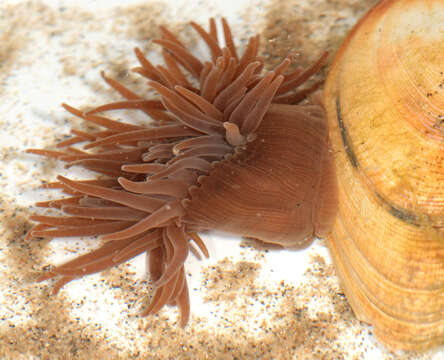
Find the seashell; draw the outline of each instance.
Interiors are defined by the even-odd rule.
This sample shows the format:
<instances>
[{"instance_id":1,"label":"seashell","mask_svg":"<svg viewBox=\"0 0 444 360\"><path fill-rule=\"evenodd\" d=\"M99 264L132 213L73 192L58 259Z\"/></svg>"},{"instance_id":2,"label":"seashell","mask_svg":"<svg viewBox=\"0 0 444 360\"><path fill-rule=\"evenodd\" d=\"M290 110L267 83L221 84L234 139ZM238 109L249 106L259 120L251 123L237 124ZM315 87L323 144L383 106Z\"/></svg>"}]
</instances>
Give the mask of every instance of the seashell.
<instances>
[{"instance_id":1,"label":"seashell","mask_svg":"<svg viewBox=\"0 0 444 360\"><path fill-rule=\"evenodd\" d=\"M375 335L391 348L406 349L424 349L444 343L444 2L440 0L386 0L379 3L363 17L347 37L332 66L325 87L325 103L338 180L338 216L329 239L329 246L347 297L359 319L374 325Z\"/></svg>"},{"instance_id":2,"label":"seashell","mask_svg":"<svg viewBox=\"0 0 444 360\"><path fill-rule=\"evenodd\" d=\"M196 245L206 257L208 252L197 231L216 229L255 238L289 247L305 247L316 237L326 234L332 226L336 209L334 168L329 150L327 120L315 94L303 105L298 104L317 89L320 83L297 89L322 67L326 54L308 69L287 70L294 58L290 55L272 71L263 71L263 60L258 55L259 37L251 38L243 55L238 57L228 24L222 19L224 47L212 18L209 33L195 23L191 24L210 49L211 61L200 61L171 33L162 27L162 38L153 41L162 46L165 65L154 65L136 48L136 54L141 66L134 70L149 79L149 84L159 95L154 99L146 99L104 75L105 81L126 99L84 112L64 104L69 113L103 128L89 133L73 130L73 137L58 144L56 150L29 150L29 152L54 158L95 171L105 177L89 180L71 180L61 176L47 187L61 189L68 197L36 204L60 212L57 216L35 215L31 218L38 223L30 234L37 237L100 236L105 242L98 249L52 269L40 277L40 281L58 276L54 292L70 281L124 262L139 254L146 253L149 260L148 268L156 290L151 302L144 315L156 313L166 304L176 304L181 310L183 327L189 318L189 303L184 264L190 250ZM103 115L117 109L136 109L152 118L143 125L135 125L114 120ZM83 150L73 146L84 142Z\"/></svg>"}]
</instances>

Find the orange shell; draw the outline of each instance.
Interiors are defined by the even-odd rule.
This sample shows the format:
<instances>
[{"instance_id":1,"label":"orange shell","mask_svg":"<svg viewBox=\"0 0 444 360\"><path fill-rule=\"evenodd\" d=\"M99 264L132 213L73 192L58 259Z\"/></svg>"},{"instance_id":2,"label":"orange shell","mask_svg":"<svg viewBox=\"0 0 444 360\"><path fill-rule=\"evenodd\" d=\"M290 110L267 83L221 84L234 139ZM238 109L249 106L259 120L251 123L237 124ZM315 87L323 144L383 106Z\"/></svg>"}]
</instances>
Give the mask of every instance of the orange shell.
<instances>
[{"instance_id":1,"label":"orange shell","mask_svg":"<svg viewBox=\"0 0 444 360\"><path fill-rule=\"evenodd\" d=\"M362 320L374 325L376 335L391 348L412 349L423 349L444 343L444 0L386 0L379 3L355 26L338 53L328 77L325 92L326 108L339 185L339 215L329 240L330 248L347 296L357 316Z\"/></svg>"}]
</instances>

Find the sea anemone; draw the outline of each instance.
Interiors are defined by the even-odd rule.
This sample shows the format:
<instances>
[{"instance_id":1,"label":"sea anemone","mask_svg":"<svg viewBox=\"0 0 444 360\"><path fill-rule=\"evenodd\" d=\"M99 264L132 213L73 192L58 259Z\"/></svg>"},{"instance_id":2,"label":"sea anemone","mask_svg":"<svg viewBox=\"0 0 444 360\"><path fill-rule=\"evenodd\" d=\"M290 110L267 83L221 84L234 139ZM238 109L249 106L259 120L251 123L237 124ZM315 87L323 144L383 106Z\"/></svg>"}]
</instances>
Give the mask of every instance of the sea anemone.
<instances>
[{"instance_id":1,"label":"sea anemone","mask_svg":"<svg viewBox=\"0 0 444 360\"><path fill-rule=\"evenodd\" d=\"M209 32L192 22L192 26L209 47L212 61L202 61L192 54L175 35L161 26L162 37L152 42L161 45L164 65L154 65L136 48L135 53L141 65L133 70L149 80L148 85L157 92L158 98L145 99L102 73L104 80L126 99L103 105L85 112L65 104L64 108L71 114L104 129L88 132L72 130L72 137L57 144L57 150L42 150L32 149L28 152L58 159L96 172L102 176L92 180L71 180L62 176L44 187L61 189L68 197L35 204L64 213L58 216L35 215L30 218L37 223L29 234L34 237L99 236L104 242L99 248L59 266L54 267L39 277L39 281L58 277L53 293L72 280L123 263L143 252L147 253L149 273L155 289L150 305L143 311L143 315L156 313L166 304L177 305L181 313L181 326L189 320L189 296L184 266L185 259L196 244L207 258L209 253L197 232L216 229L290 247L305 247L317 236L328 231L334 218L335 198L331 185L335 178L329 153L328 132L322 106L314 93L321 83L316 82L295 91L324 65L326 52L310 68L286 72L295 58L290 54L272 71L264 71L264 61L258 54L259 36L251 37L242 56L238 56L228 23L222 18L223 41L217 32L215 20L211 18ZM122 109L132 109L146 113L150 120L142 126L114 120L101 114ZM83 150L72 146L83 143Z\"/></svg>"}]
</instances>

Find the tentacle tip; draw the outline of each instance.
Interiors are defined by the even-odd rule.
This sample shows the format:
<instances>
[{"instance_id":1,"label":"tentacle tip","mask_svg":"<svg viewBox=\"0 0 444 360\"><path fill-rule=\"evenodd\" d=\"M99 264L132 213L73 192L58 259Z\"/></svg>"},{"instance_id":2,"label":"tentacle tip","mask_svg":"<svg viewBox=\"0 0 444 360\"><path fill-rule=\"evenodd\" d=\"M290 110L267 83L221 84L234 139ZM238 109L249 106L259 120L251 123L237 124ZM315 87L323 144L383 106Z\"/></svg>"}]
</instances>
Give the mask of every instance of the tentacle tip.
<instances>
[{"instance_id":1,"label":"tentacle tip","mask_svg":"<svg viewBox=\"0 0 444 360\"><path fill-rule=\"evenodd\" d=\"M185 210L188 207L191 201L191 200L186 198L182 200L181 203Z\"/></svg>"},{"instance_id":2,"label":"tentacle tip","mask_svg":"<svg viewBox=\"0 0 444 360\"><path fill-rule=\"evenodd\" d=\"M54 287L51 293L54 297L56 295L60 292L61 288L61 287Z\"/></svg>"},{"instance_id":3,"label":"tentacle tip","mask_svg":"<svg viewBox=\"0 0 444 360\"><path fill-rule=\"evenodd\" d=\"M69 179L61 175L58 175L56 178L57 180L63 183L65 183L69 181Z\"/></svg>"},{"instance_id":4,"label":"tentacle tip","mask_svg":"<svg viewBox=\"0 0 444 360\"><path fill-rule=\"evenodd\" d=\"M148 86L154 88L155 88L160 85L162 85L158 82L153 80L148 80L147 83Z\"/></svg>"},{"instance_id":5,"label":"tentacle tip","mask_svg":"<svg viewBox=\"0 0 444 360\"><path fill-rule=\"evenodd\" d=\"M39 275L35 281L39 283L44 281L47 280L54 278L57 274L53 272L49 271L50 272L46 272Z\"/></svg>"},{"instance_id":6,"label":"tentacle tip","mask_svg":"<svg viewBox=\"0 0 444 360\"><path fill-rule=\"evenodd\" d=\"M234 123L227 121L222 124L226 131L225 137L227 142L231 145L233 146L237 146L245 144L245 138L240 132L238 125Z\"/></svg>"},{"instance_id":7,"label":"tentacle tip","mask_svg":"<svg viewBox=\"0 0 444 360\"><path fill-rule=\"evenodd\" d=\"M33 238L32 233L32 231L28 231L25 236L24 239L24 241L28 241L32 239Z\"/></svg>"},{"instance_id":8,"label":"tentacle tip","mask_svg":"<svg viewBox=\"0 0 444 360\"><path fill-rule=\"evenodd\" d=\"M181 152L175 145L172 149L172 153L176 156L180 154Z\"/></svg>"},{"instance_id":9,"label":"tentacle tip","mask_svg":"<svg viewBox=\"0 0 444 360\"><path fill-rule=\"evenodd\" d=\"M84 150L88 150L97 146L96 142L90 142L92 143L85 144L83 147ZM118 144L117 141L116 144Z\"/></svg>"},{"instance_id":10,"label":"tentacle tip","mask_svg":"<svg viewBox=\"0 0 444 360\"><path fill-rule=\"evenodd\" d=\"M249 133L246 137L246 142L252 142L256 140L257 138L257 134L255 133Z\"/></svg>"},{"instance_id":11,"label":"tentacle tip","mask_svg":"<svg viewBox=\"0 0 444 360\"><path fill-rule=\"evenodd\" d=\"M29 217L29 220L38 222L38 214L34 213L35 214L31 214ZM31 230L30 233L32 234L34 231L35 230Z\"/></svg>"},{"instance_id":12,"label":"tentacle tip","mask_svg":"<svg viewBox=\"0 0 444 360\"><path fill-rule=\"evenodd\" d=\"M140 317L146 317L151 313L145 309L145 310L140 311L139 314Z\"/></svg>"},{"instance_id":13,"label":"tentacle tip","mask_svg":"<svg viewBox=\"0 0 444 360\"><path fill-rule=\"evenodd\" d=\"M162 278L162 275L160 278L152 282L152 285L154 289L158 289L159 288L167 282Z\"/></svg>"}]
</instances>

